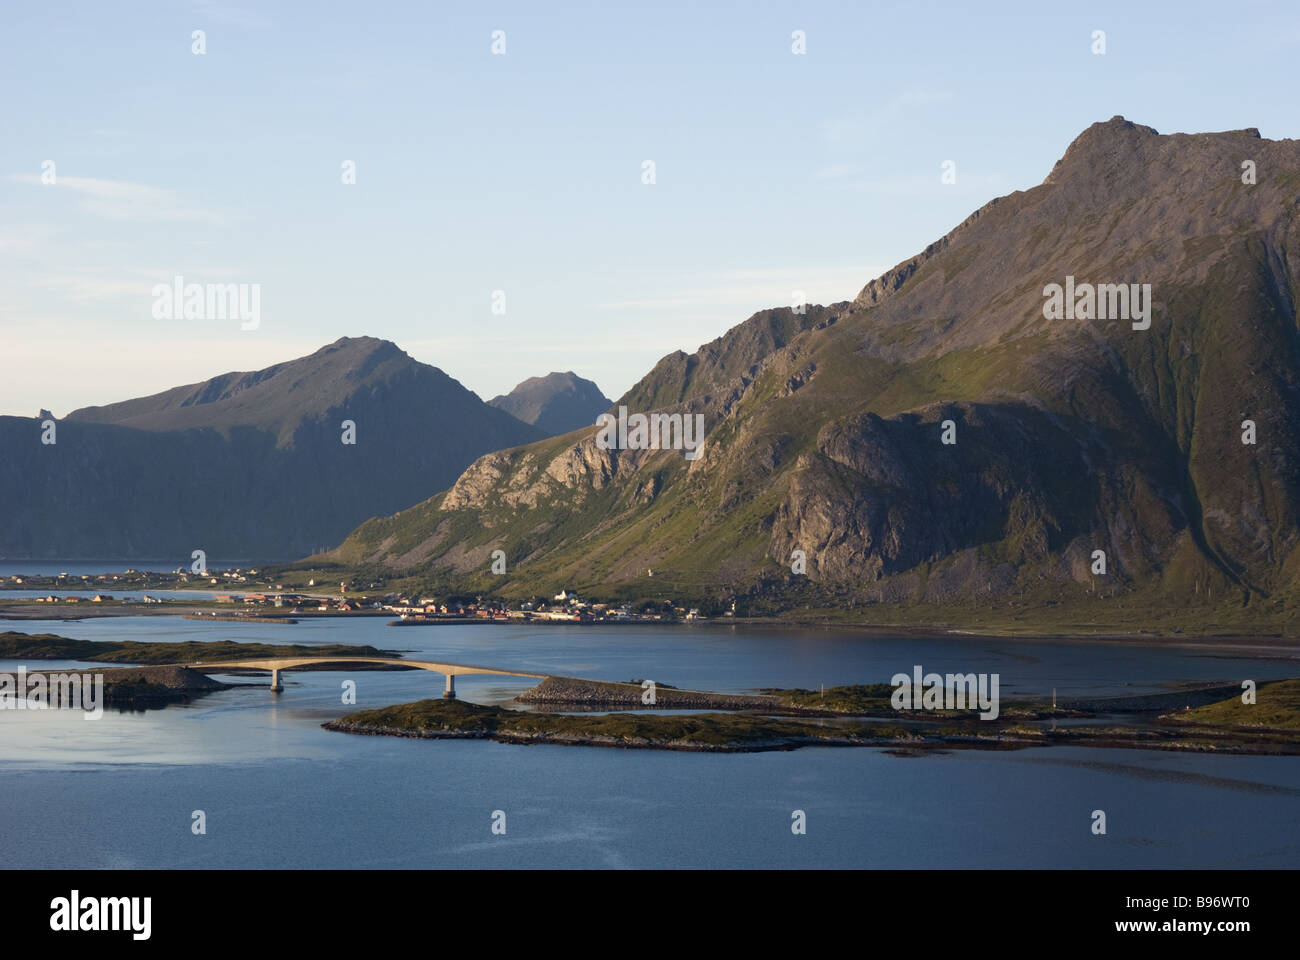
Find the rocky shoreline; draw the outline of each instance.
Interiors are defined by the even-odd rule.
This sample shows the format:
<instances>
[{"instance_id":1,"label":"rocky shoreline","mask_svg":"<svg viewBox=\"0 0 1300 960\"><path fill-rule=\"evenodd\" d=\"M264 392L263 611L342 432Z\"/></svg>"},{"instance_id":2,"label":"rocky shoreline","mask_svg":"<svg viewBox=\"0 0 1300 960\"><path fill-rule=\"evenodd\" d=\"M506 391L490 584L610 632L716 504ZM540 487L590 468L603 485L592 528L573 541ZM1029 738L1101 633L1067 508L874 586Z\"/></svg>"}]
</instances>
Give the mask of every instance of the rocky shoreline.
<instances>
[{"instance_id":1,"label":"rocky shoreline","mask_svg":"<svg viewBox=\"0 0 1300 960\"><path fill-rule=\"evenodd\" d=\"M557 745L715 753L746 753L795 750L807 746L844 747L872 747L907 756L958 749L1011 750L1059 745L1261 756L1300 756L1300 742L1256 742L1196 740L1197 730L1184 731L1178 739L1157 731L1045 731L1034 734L1001 732L984 735L941 733L912 736L873 737L850 734L819 736L793 735L726 743L639 737L539 731L422 729L351 721L345 718L321 724L327 730L357 735L398 737L429 740L476 739L519 745Z\"/></svg>"},{"instance_id":2,"label":"rocky shoreline","mask_svg":"<svg viewBox=\"0 0 1300 960\"><path fill-rule=\"evenodd\" d=\"M214 691L228 688L232 685L218 681L196 670L181 666L147 666L143 667L118 667L92 671L83 669L57 672L81 675L83 684L99 673L103 676L105 705L146 706L182 702Z\"/></svg>"},{"instance_id":3,"label":"rocky shoreline","mask_svg":"<svg viewBox=\"0 0 1300 960\"><path fill-rule=\"evenodd\" d=\"M1121 697L1085 698L1063 698L1058 701L1058 708L1067 711L1079 711L1091 714L1134 713L1157 713L1188 708L1194 708L1228 699L1241 693L1240 685L1214 685L1165 693L1145 694Z\"/></svg>"},{"instance_id":4,"label":"rocky shoreline","mask_svg":"<svg viewBox=\"0 0 1300 960\"><path fill-rule=\"evenodd\" d=\"M1258 755L1300 755L1300 679L1267 682L1259 689L1261 713L1246 712L1236 685L1216 685L1122 698L1081 699L1048 715L1032 705L1006 710L1002 719L986 723L970 712L949 711L920 722L916 716L901 717L884 703L888 714L879 713L881 685L835 688L826 691L776 690L755 697L656 687L656 706L730 712L679 713L649 709L640 701L641 685L550 677L516 699L541 706L568 705L570 712L509 709L456 700L430 699L353 713L322 725L325 729L345 733L429 739L489 739L504 743L591 746L721 753L789 750L807 746L853 746L882 748L905 756L952 749L1015 749L1061 745ZM813 696L841 706L833 723L815 719L801 700ZM1096 723L1057 725L1057 719L1092 718ZM617 708L597 715L572 712L574 708ZM1119 723L1105 718L1133 714L1135 720Z\"/></svg>"},{"instance_id":5,"label":"rocky shoreline","mask_svg":"<svg viewBox=\"0 0 1300 960\"><path fill-rule=\"evenodd\" d=\"M321 724L325 730L361 735L392 736L420 739L483 739L518 745L540 744L602 747L632 749L651 749L719 753L785 751L807 746L872 746L883 747L916 746L915 741L890 738L865 738L856 736L814 737L788 736L759 741L731 743L712 743L688 741L662 741L647 737L624 737L556 732L530 732L477 730L465 731L417 729L353 722L342 719Z\"/></svg>"},{"instance_id":6,"label":"rocky shoreline","mask_svg":"<svg viewBox=\"0 0 1300 960\"><path fill-rule=\"evenodd\" d=\"M630 708L643 709L650 705L643 701L646 690L638 683L619 683L552 676L514 698L516 702L528 704L585 707L604 709ZM779 698L769 695L728 694L705 691L684 690L656 684L654 707L665 709L780 710L785 708Z\"/></svg>"}]
</instances>

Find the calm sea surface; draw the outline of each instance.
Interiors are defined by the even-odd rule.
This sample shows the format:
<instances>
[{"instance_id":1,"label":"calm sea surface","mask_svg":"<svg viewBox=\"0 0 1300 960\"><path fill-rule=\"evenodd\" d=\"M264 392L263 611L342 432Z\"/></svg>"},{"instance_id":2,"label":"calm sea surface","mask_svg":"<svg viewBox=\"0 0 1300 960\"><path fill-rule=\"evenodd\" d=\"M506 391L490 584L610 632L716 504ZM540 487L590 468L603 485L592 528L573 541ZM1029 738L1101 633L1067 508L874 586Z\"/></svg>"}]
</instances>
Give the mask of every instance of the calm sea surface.
<instances>
[{"instance_id":1,"label":"calm sea surface","mask_svg":"<svg viewBox=\"0 0 1300 960\"><path fill-rule=\"evenodd\" d=\"M780 753L725 755L349 736L323 731L319 724L349 711L440 695L441 675L413 672L289 673L283 695L253 683L163 710L106 713L96 722L66 711L0 711L0 844L24 855L13 867L818 867L1289 867L1300 864L1300 758L1237 757L1060 747L1007 752L958 751L902 759L874 749L812 748ZM274 643L366 643L424 658L612 680L649 679L684 687L724 690L880 682L919 663L926 671L999 673L1002 696L1137 693L1179 682L1260 680L1300 674L1300 661L1189 648L954 637L883 637L840 631L727 627L452 626L389 628L382 619L330 619L275 626L187 621L170 617L123 617L67 623L0 621L0 630L48 631L83 639L264 641ZM532 684L529 679L458 677L459 695L480 702L504 702ZM1090 814L1105 809L1109 834L1092 836ZM356 681L358 706L341 705L342 681ZM806 812L807 835L791 834L793 810ZM206 814L207 835L190 832L195 810ZM494 810L506 814L506 835L490 832ZM71 665L28 661L29 671ZM14 672L20 663L0 661L0 672Z\"/></svg>"}]
</instances>

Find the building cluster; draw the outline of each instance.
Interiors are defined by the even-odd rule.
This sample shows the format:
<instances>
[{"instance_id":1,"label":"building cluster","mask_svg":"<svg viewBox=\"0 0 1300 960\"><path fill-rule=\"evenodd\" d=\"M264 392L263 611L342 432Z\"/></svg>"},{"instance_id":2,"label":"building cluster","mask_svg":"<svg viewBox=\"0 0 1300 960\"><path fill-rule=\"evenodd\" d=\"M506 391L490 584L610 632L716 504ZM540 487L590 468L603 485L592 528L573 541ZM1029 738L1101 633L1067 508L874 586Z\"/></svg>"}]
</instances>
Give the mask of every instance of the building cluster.
<instances>
[{"instance_id":1,"label":"building cluster","mask_svg":"<svg viewBox=\"0 0 1300 960\"><path fill-rule=\"evenodd\" d=\"M245 594L214 594L214 602L221 604L241 604L246 607L264 607L287 608L296 613L318 612L345 613L382 609L383 605L379 602L359 597L335 597L315 596L292 593L249 593Z\"/></svg>"},{"instance_id":2,"label":"building cluster","mask_svg":"<svg viewBox=\"0 0 1300 960\"><path fill-rule=\"evenodd\" d=\"M279 608L295 614L391 613L404 621L458 620L532 622L619 623L700 621L708 619L696 608L684 608L666 600L637 609L628 603L613 603L588 600L567 587L550 598L510 605L502 601L480 598L474 600L440 599L416 594L390 593L382 596L347 593L347 584L341 582L339 596L284 592L277 586L266 592L214 593L214 603L249 608ZM71 577L61 573L54 585L59 588L74 587L91 588L116 582L125 587L157 575L128 569L124 574ZM213 574L192 577L180 570L168 576L186 582L216 584L245 582L258 571L228 570ZM89 598L45 596L35 598L39 603L113 602L114 595L101 593ZM166 600L145 595L138 600L130 596L123 597L121 603L163 604ZM22 585L23 577L9 577L11 584ZM734 606L722 616L734 616ZM371 582L369 588L382 587L378 582ZM317 585L312 579L309 588Z\"/></svg>"},{"instance_id":3,"label":"building cluster","mask_svg":"<svg viewBox=\"0 0 1300 960\"><path fill-rule=\"evenodd\" d=\"M564 588L549 601L526 602L513 607L497 601L485 601L480 597L473 603L440 602L433 598L385 597L383 609L396 614L405 620L430 620L446 617L485 619L507 621L552 621L581 623L691 621L705 620L697 608L683 609L666 602L662 610L635 611L626 603L620 605L585 600L573 591Z\"/></svg>"}]
</instances>

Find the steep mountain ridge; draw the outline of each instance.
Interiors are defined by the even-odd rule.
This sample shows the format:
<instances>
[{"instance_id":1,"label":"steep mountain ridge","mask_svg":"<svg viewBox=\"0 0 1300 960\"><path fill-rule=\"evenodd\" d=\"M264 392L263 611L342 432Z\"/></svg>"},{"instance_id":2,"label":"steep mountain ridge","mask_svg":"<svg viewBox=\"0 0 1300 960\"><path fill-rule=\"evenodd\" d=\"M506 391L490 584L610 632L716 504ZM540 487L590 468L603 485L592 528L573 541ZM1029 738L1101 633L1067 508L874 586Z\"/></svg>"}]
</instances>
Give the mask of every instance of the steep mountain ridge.
<instances>
[{"instance_id":1,"label":"steep mountain ridge","mask_svg":"<svg viewBox=\"0 0 1300 960\"><path fill-rule=\"evenodd\" d=\"M669 354L618 402L634 410L704 414L708 434L702 458L690 463L674 450L598 450L595 433L495 453L471 467L450 491L393 518L370 521L331 554L337 560L521 594L561 584L632 592L654 583L703 593L760 595L808 581L852 602L955 602L987 596L1052 597L1143 592L1271 605L1295 593L1300 482L1295 438L1300 421L1300 353L1295 312L1300 144L1262 139L1256 130L1168 136L1115 117L1084 130L1039 186L991 201L917 256L867 284L851 303L761 312L693 354ZM1132 316L1051 320L1044 315L1045 289L1069 278L1089 284L1150 284L1150 327ZM487 575L487 556L498 547L511 559L507 577ZM806 575L790 572L794 550L807 553ZM1257 444L1241 443L1245 420L1256 423ZM1106 574L1092 573L1097 549L1106 554ZM956 444L943 444L943 421L952 421ZM1243 182L1244 161L1254 163L1258 182Z\"/></svg>"}]
</instances>

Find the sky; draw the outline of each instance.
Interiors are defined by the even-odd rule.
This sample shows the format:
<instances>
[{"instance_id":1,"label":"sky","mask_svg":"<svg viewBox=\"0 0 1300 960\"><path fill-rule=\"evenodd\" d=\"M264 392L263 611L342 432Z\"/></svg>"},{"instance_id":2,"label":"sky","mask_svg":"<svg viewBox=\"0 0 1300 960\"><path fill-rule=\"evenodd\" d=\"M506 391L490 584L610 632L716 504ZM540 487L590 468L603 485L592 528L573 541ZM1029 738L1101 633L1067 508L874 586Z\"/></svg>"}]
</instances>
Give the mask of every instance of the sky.
<instances>
[{"instance_id":1,"label":"sky","mask_svg":"<svg viewBox=\"0 0 1300 960\"><path fill-rule=\"evenodd\" d=\"M384 337L488 399L530 376L572 369L617 398L668 352L694 350L763 308L852 299L867 282L942 236L990 199L1039 184L1082 129L1118 114L1166 133L1256 128L1272 140L1300 136L1293 75L1300 50L1300 9L1292 3L1122 3L804 2L507 3L160 0L0 3L0 414L65 413L303 356L344 335ZM155 285L255 283L261 310L255 330L236 319L157 317Z\"/></svg>"}]
</instances>

